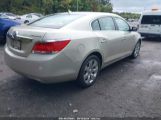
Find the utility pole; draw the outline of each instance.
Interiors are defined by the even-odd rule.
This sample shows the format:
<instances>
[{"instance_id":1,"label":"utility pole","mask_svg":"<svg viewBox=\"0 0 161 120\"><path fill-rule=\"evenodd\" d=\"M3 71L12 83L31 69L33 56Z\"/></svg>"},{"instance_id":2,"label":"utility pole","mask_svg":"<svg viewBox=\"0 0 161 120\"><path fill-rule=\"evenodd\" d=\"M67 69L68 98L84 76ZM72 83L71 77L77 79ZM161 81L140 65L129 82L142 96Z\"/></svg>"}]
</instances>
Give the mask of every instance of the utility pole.
<instances>
[{"instance_id":1,"label":"utility pole","mask_svg":"<svg viewBox=\"0 0 161 120\"><path fill-rule=\"evenodd\" d=\"M78 12L79 8L78 0L77 1L77 10Z\"/></svg>"}]
</instances>

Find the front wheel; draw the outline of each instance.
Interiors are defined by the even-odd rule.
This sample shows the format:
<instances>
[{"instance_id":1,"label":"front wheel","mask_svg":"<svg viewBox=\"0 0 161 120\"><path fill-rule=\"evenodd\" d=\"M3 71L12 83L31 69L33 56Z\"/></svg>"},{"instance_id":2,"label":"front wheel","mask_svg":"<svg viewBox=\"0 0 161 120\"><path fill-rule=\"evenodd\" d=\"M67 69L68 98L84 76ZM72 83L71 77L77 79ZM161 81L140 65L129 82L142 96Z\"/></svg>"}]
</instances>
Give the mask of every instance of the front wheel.
<instances>
[{"instance_id":1,"label":"front wheel","mask_svg":"<svg viewBox=\"0 0 161 120\"><path fill-rule=\"evenodd\" d=\"M82 65L81 69L79 73L78 79L77 80L80 86L84 88L86 88L92 86L95 82L98 75L100 71L100 65L101 67L100 62L100 60L97 56L93 55L90 56L86 59Z\"/></svg>"},{"instance_id":2,"label":"front wheel","mask_svg":"<svg viewBox=\"0 0 161 120\"><path fill-rule=\"evenodd\" d=\"M140 52L141 45L141 41L138 41L136 45L135 46L135 47L131 56L133 58L137 58L139 56Z\"/></svg>"}]
</instances>

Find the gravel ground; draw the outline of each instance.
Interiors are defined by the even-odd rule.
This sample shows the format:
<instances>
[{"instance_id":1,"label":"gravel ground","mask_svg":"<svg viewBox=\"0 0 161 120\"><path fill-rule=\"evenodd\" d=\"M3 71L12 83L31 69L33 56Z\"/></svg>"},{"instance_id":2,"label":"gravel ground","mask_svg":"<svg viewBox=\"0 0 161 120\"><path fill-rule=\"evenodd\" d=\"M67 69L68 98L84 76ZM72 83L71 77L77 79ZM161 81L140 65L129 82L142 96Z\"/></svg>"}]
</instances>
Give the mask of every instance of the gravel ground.
<instances>
[{"instance_id":1,"label":"gravel ground","mask_svg":"<svg viewBox=\"0 0 161 120\"><path fill-rule=\"evenodd\" d=\"M47 85L41 84L23 77L15 73L6 66L4 61L3 52L3 46L0 47L0 117L79 117L77 116L84 117L161 117L161 41L149 41L147 40L142 43L141 55L138 58L134 60L127 58L108 67L103 70L97 81L95 85L87 89L82 89L76 86L74 82L61 83L57 84Z\"/></svg>"}]
</instances>

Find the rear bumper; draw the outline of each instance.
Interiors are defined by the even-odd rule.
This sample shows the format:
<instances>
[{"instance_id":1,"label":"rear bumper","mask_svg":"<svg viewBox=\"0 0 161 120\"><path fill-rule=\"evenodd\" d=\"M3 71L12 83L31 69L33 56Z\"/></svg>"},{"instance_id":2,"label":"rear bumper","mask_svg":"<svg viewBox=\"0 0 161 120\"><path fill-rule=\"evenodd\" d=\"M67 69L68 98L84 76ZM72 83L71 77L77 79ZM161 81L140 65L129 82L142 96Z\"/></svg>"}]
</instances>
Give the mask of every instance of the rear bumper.
<instances>
[{"instance_id":1,"label":"rear bumper","mask_svg":"<svg viewBox=\"0 0 161 120\"><path fill-rule=\"evenodd\" d=\"M141 36L144 37L161 37L161 34L157 34L147 33L141 33L140 31Z\"/></svg>"},{"instance_id":2,"label":"rear bumper","mask_svg":"<svg viewBox=\"0 0 161 120\"><path fill-rule=\"evenodd\" d=\"M5 59L6 63L11 69L20 74L33 79L39 81L43 83L51 83L68 81L76 79L78 74L76 71L78 71L70 58L63 54L51 55L41 55L31 54L30 56L26 57L21 57L14 54L6 47L5 48Z\"/></svg>"}]
</instances>

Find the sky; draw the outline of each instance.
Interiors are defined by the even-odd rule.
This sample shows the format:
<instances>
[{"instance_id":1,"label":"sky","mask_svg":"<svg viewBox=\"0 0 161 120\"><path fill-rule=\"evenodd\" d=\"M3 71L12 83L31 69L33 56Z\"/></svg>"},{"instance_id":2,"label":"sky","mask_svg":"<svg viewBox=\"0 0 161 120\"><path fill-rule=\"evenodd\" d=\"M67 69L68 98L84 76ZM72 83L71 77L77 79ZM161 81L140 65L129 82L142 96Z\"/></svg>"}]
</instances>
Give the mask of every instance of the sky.
<instances>
[{"instance_id":1,"label":"sky","mask_svg":"<svg viewBox=\"0 0 161 120\"><path fill-rule=\"evenodd\" d=\"M140 13L144 11L151 10L153 8L157 8L161 10L161 0L111 0L111 1L113 5L113 12L129 12Z\"/></svg>"}]
</instances>

